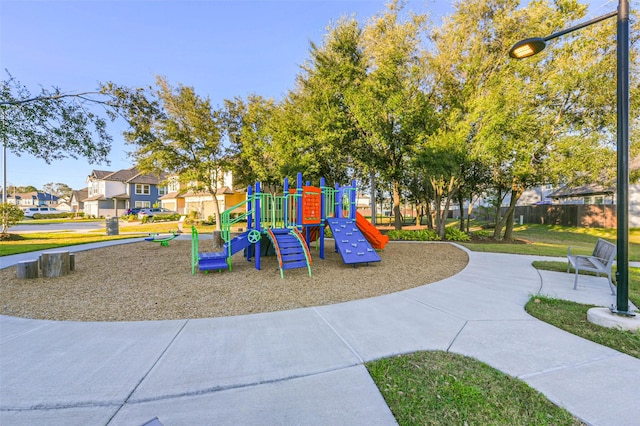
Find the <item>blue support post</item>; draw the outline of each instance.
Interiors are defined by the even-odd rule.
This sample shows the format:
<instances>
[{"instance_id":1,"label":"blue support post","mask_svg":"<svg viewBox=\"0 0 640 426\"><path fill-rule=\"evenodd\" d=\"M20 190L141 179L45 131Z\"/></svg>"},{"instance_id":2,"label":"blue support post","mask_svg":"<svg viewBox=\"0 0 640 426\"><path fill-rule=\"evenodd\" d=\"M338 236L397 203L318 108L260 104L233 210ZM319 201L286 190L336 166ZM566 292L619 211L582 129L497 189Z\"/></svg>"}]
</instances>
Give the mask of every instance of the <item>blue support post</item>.
<instances>
[{"instance_id":1,"label":"blue support post","mask_svg":"<svg viewBox=\"0 0 640 426\"><path fill-rule=\"evenodd\" d=\"M297 179L296 200L296 217L295 226L302 226L302 204L303 186L302 173L299 172L297 175ZM306 241L308 242L308 236L305 236Z\"/></svg>"},{"instance_id":2,"label":"blue support post","mask_svg":"<svg viewBox=\"0 0 640 426\"><path fill-rule=\"evenodd\" d=\"M288 203L289 185L289 181L288 177L284 177L283 190L283 201L282 205L283 211L283 217L284 225L286 228L288 221Z\"/></svg>"},{"instance_id":3,"label":"blue support post","mask_svg":"<svg viewBox=\"0 0 640 426\"><path fill-rule=\"evenodd\" d=\"M260 218L261 218L261 206L260 202L261 198L261 190L260 183L256 181L255 188L255 199L254 203L255 221L255 229L262 233ZM260 271L261 267L260 259L261 249L261 241L256 242L254 247L255 253L255 268Z\"/></svg>"},{"instance_id":4,"label":"blue support post","mask_svg":"<svg viewBox=\"0 0 640 426\"><path fill-rule=\"evenodd\" d=\"M351 190L349 193L349 218L353 220L357 219L356 218L356 180L352 180L352 185Z\"/></svg>"},{"instance_id":5,"label":"blue support post","mask_svg":"<svg viewBox=\"0 0 640 426\"><path fill-rule=\"evenodd\" d=\"M324 178L320 178L321 196L321 218L319 232L319 245L320 243L319 255L321 259L324 259L324 243L325 241L324 230L326 218L326 201L325 196L326 198L325 188L326 182Z\"/></svg>"},{"instance_id":6,"label":"blue support post","mask_svg":"<svg viewBox=\"0 0 640 426\"><path fill-rule=\"evenodd\" d=\"M251 185L249 185L247 189L247 231L250 231L252 228L253 220L253 211L252 206L253 208L252 196L253 194ZM251 261L251 253L250 249L246 249L246 257L247 261Z\"/></svg>"},{"instance_id":7,"label":"blue support post","mask_svg":"<svg viewBox=\"0 0 640 426\"><path fill-rule=\"evenodd\" d=\"M335 187L336 191L335 195L334 206L335 217L338 218L342 218L342 210L341 206L342 190L336 182Z\"/></svg>"}]
</instances>

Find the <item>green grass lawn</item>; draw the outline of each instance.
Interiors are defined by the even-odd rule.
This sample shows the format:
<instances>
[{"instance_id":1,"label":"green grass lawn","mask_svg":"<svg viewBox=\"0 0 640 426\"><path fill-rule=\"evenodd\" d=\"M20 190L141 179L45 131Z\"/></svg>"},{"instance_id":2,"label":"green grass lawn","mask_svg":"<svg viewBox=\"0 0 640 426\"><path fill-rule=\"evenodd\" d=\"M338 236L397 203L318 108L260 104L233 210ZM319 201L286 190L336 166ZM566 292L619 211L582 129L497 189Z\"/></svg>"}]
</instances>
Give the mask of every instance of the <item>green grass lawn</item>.
<instances>
[{"instance_id":1,"label":"green grass lawn","mask_svg":"<svg viewBox=\"0 0 640 426\"><path fill-rule=\"evenodd\" d=\"M590 323L587 319L587 311L594 306L580 304L574 302L535 296L527 303L525 310L533 316L554 326L586 339L617 350L640 359L640 333L634 333L603 327Z\"/></svg>"},{"instance_id":2,"label":"green grass lawn","mask_svg":"<svg viewBox=\"0 0 640 426\"><path fill-rule=\"evenodd\" d=\"M479 361L456 354L436 351L414 353L368 362L366 366L397 421L401 425L573 425L583 424L568 412L551 403L546 397L523 382L500 372Z\"/></svg>"},{"instance_id":3,"label":"green grass lawn","mask_svg":"<svg viewBox=\"0 0 640 426\"><path fill-rule=\"evenodd\" d=\"M47 250L74 245L130 238L141 235L128 235L106 236L102 230L102 235L97 235L93 233L79 233L71 231L64 231L44 233L25 233L13 235L12 240L0 242L0 256L4 256L9 255L41 250Z\"/></svg>"},{"instance_id":4,"label":"green grass lawn","mask_svg":"<svg viewBox=\"0 0 640 426\"><path fill-rule=\"evenodd\" d=\"M50 250L65 246L140 237L146 236L150 233L167 233L178 229L177 222L165 222L146 224L135 223L124 224L119 227L120 234L115 236L107 236L105 229L98 229L87 232L61 231L51 232L35 232L11 233L12 239L0 241L0 256L23 253L41 250ZM200 233L212 232L216 227L212 225L199 225L197 228ZM60 223L66 221L59 219L38 220L38 224L51 223ZM185 225L185 232L190 232L190 227ZM34 223L32 220L27 223Z\"/></svg>"},{"instance_id":5,"label":"green grass lawn","mask_svg":"<svg viewBox=\"0 0 640 426\"><path fill-rule=\"evenodd\" d=\"M513 235L520 243L465 242L460 243L469 249L475 251L534 255L560 257L566 256L568 246L572 246L572 254L591 254L598 238L602 238L615 244L617 238L616 229L606 228L574 228L558 226L538 225L515 226ZM640 261L640 228L631 228L629 235L629 257L631 261ZM456 226L455 222L449 226Z\"/></svg>"}]
</instances>

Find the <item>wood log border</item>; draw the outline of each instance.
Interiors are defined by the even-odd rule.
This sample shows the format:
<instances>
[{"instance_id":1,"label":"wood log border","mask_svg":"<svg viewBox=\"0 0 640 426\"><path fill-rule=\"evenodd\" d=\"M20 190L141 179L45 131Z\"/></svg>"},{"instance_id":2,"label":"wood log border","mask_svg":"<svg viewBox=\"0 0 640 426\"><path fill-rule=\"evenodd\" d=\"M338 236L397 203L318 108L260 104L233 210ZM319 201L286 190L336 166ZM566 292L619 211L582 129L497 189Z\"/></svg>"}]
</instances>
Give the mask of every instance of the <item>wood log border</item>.
<instances>
[{"instance_id":1,"label":"wood log border","mask_svg":"<svg viewBox=\"0 0 640 426\"><path fill-rule=\"evenodd\" d=\"M31 279L38 278L38 274L39 270L38 261L37 259L33 260L21 261L17 263L17 275L19 279Z\"/></svg>"},{"instance_id":2,"label":"wood log border","mask_svg":"<svg viewBox=\"0 0 640 426\"><path fill-rule=\"evenodd\" d=\"M75 271L75 254L65 251L43 252L38 259L29 260L17 262L17 277L20 279L29 279L38 278L39 274L43 277L52 278L67 275L72 271Z\"/></svg>"}]
</instances>

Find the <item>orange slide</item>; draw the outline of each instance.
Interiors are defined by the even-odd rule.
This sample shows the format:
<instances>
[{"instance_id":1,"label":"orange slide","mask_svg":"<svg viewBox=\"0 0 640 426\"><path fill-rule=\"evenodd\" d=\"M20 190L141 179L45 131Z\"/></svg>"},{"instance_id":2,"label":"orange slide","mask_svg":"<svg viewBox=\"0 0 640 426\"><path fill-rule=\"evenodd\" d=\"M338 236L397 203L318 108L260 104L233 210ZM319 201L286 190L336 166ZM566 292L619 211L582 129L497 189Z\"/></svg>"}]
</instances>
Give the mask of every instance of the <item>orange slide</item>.
<instances>
[{"instance_id":1,"label":"orange slide","mask_svg":"<svg viewBox=\"0 0 640 426\"><path fill-rule=\"evenodd\" d=\"M356 212L356 224L362 233L369 242L373 248L378 250L382 250L389 241L389 237L380 233L378 229L373 225L363 216L360 213Z\"/></svg>"}]
</instances>

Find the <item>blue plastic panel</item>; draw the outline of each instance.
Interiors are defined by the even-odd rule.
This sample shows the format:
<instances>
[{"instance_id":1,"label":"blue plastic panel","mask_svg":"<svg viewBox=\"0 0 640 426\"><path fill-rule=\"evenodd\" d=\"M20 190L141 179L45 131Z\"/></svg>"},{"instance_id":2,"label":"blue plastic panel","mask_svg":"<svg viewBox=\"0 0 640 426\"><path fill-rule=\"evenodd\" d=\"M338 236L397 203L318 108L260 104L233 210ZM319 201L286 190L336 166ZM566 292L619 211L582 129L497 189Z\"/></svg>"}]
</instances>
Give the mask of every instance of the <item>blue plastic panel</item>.
<instances>
[{"instance_id":1,"label":"blue plastic panel","mask_svg":"<svg viewBox=\"0 0 640 426\"><path fill-rule=\"evenodd\" d=\"M341 255L345 264L351 264L375 262L382 261L377 252L373 248L356 225L356 221L351 219L337 218L329 218L327 221L334 237L337 250Z\"/></svg>"}]
</instances>

